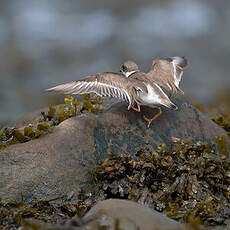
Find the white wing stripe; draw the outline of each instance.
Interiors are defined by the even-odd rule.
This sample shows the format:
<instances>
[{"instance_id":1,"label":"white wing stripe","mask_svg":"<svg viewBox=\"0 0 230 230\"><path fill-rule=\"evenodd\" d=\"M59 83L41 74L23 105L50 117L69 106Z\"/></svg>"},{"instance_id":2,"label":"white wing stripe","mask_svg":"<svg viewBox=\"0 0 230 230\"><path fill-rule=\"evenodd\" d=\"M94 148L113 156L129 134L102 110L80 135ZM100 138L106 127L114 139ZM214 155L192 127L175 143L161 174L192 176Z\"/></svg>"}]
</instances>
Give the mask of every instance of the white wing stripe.
<instances>
[{"instance_id":1,"label":"white wing stripe","mask_svg":"<svg viewBox=\"0 0 230 230\"><path fill-rule=\"evenodd\" d=\"M174 82L177 87L179 87L179 84L181 80L181 78L183 74L182 68L178 66L176 62L173 61L172 64L173 64L174 74ZM181 72L178 77L177 74L177 68L179 68Z\"/></svg>"},{"instance_id":2,"label":"white wing stripe","mask_svg":"<svg viewBox=\"0 0 230 230\"><path fill-rule=\"evenodd\" d=\"M48 89L50 91L55 90L53 91L58 91L63 93L72 94L74 94L95 93L101 96L111 96L126 100L130 103L131 101L128 93L125 89L117 87L116 86L100 82L97 81L97 78L96 81L83 81L85 80L72 82L65 84L64 84Z\"/></svg>"},{"instance_id":3,"label":"white wing stripe","mask_svg":"<svg viewBox=\"0 0 230 230\"><path fill-rule=\"evenodd\" d=\"M179 86L177 84L176 71L176 65L174 61L171 63L173 64L174 76L174 81L177 86Z\"/></svg>"}]
</instances>

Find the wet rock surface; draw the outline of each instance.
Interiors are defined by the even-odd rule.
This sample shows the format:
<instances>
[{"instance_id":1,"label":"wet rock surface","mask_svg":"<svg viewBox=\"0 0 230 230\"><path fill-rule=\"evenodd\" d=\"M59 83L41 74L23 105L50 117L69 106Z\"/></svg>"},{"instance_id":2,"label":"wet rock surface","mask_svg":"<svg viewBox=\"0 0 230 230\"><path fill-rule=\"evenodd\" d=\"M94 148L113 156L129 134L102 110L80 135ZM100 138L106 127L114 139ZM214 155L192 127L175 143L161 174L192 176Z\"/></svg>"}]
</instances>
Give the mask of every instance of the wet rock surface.
<instances>
[{"instance_id":1,"label":"wet rock surface","mask_svg":"<svg viewBox=\"0 0 230 230\"><path fill-rule=\"evenodd\" d=\"M41 137L22 144L13 145L0 151L0 196L7 199L14 199L19 197L21 191L27 201L34 197L40 198L59 195L73 191L77 192L84 184L91 183L93 175L91 169L95 166L98 161L103 159L109 151L113 151L117 153L124 153L134 156L137 152L138 148L146 148L150 151L156 148L158 144L165 143L170 149L172 144L171 137L179 138L192 141L192 142L201 141L208 143L217 149L215 137L227 134L223 130L196 109L186 103L178 102L180 105L178 111L174 111L163 109L163 115L154 121L149 129L146 127L146 123L143 119L143 113L150 118L156 111L149 108L143 108L141 113L131 111L127 111L127 105L123 103L118 103L111 106L107 106L106 110L97 117L92 114L85 114L65 120L54 129L53 133ZM230 142L226 135L226 144L229 150Z\"/></svg>"}]
</instances>

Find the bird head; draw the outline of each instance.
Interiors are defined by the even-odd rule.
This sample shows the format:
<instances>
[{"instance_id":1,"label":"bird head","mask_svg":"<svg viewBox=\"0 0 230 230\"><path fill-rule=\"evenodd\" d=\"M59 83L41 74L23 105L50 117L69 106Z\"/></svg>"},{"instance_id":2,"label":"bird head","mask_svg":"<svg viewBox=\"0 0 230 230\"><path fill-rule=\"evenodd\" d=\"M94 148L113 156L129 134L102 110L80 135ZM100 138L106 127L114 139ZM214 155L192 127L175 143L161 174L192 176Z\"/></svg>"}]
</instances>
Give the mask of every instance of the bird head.
<instances>
[{"instance_id":1,"label":"bird head","mask_svg":"<svg viewBox=\"0 0 230 230\"><path fill-rule=\"evenodd\" d=\"M128 77L132 74L139 71L139 69L136 63L132 61L125 61L122 66L121 65L120 72L121 72L127 77Z\"/></svg>"}]
</instances>

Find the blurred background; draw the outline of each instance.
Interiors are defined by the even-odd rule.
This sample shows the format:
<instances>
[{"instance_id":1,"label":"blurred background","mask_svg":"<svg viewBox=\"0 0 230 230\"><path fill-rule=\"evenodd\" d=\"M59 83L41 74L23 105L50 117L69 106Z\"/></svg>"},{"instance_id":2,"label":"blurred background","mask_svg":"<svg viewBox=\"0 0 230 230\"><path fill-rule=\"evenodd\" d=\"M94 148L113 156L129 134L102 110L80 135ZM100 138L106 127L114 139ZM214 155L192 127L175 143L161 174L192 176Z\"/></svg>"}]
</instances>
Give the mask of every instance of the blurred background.
<instances>
[{"instance_id":1,"label":"blurred background","mask_svg":"<svg viewBox=\"0 0 230 230\"><path fill-rule=\"evenodd\" d=\"M118 71L122 62L128 59L134 60L138 63L141 70L148 71L154 57L185 56L189 62L189 67L185 70L181 86L185 93L186 98L190 101L195 101L200 104L208 105L220 95L230 91L229 63L230 57L230 1L208 0L141 0L121 0L114 1L102 0L70 0L66 1L60 0L41 0L37 1L25 0L16 1L0 0L0 128L4 125L11 125L18 119L27 113L54 103L62 103L64 97L44 93L45 89L68 81L75 80L94 73L106 71Z\"/></svg>"}]
</instances>

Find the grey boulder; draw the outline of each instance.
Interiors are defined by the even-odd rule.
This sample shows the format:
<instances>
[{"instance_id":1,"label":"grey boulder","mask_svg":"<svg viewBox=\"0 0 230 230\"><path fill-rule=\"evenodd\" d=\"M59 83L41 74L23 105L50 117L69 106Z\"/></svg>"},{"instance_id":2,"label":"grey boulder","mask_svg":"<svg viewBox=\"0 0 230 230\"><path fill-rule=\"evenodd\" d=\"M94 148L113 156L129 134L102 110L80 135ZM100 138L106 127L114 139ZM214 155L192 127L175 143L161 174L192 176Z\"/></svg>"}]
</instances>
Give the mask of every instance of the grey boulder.
<instances>
[{"instance_id":1,"label":"grey boulder","mask_svg":"<svg viewBox=\"0 0 230 230\"><path fill-rule=\"evenodd\" d=\"M71 191L77 192L84 184L92 182L91 169L102 159L107 155L108 151L113 151L120 154L125 153L134 156L140 147L144 148L155 149L158 144L164 143L170 148L172 144L171 137L180 138L194 142L199 141L206 142L216 147L215 136L226 135L227 146L230 147L230 142L225 131L189 104L181 102L177 102L179 105L179 110L175 111L163 109L163 114L153 122L150 128L146 128L146 123L143 119L143 113L150 118L157 111L143 106L141 113L127 110L127 105L123 103L118 103L110 105L97 117L92 114L85 114L75 117L66 120L57 126L52 133L26 143L14 145L0 151L0 197L7 199L14 199L19 197L21 191L25 199L29 201L33 197L41 198L62 195ZM35 120L36 113L32 116Z\"/></svg>"}]
</instances>

